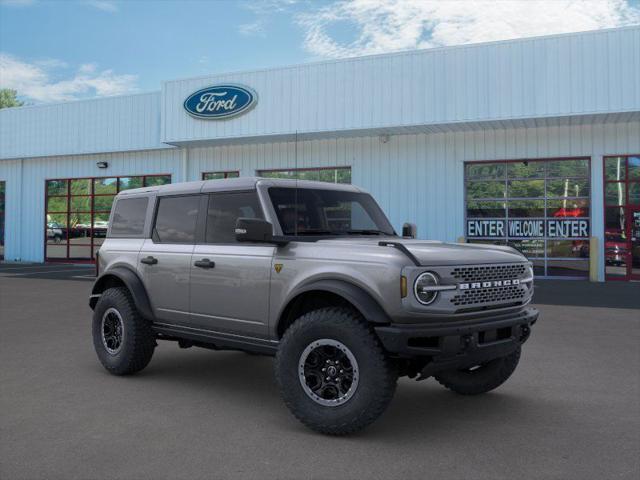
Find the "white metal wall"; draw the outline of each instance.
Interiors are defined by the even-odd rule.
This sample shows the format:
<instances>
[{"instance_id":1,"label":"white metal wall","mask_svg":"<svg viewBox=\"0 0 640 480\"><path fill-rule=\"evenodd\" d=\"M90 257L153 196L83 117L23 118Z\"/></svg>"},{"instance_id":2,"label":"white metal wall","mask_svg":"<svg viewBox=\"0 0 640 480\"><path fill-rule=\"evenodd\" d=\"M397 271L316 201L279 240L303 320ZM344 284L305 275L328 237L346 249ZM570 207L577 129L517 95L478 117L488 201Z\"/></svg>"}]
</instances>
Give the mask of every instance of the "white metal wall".
<instances>
[{"instance_id":1,"label":"white metal wall","mask_svg":"<svg viewBox=\"0 0 640 480\"><path fill-rule=\"evenodd\" d=\"M258 71L213 75L164 83L162 94L162 140L171 143L226 139L311 132L338 133L342 131L505 120L573 116L609 112L614 113L640 111L640 26L628 28L472 45L357 58ZM234 82L248 85L258 92L259 100L255 108L248 113L226 121L207 121L190 117L183 109L183 99L200 88L220 82Z\"/></svg>"},{"instance_id":2,"label":"white metal wall","mask_svg":"<svg viewBox=\"0 0 640 480\"><path fill-rule=\"evenodd\" d=\"M0 158L32 157L48 155L62 155L165 148L165 144L160 143L160 92L105 98L0 110Z\"/></svg>"},{"instance_id":3,"label":"white metal wall","mask_svg":"<svg viewBox=\"0 0 640 480\"><path fill-rule=\"evenodd\" d=\"M185 181L181 160L181 153L176 149L94 155L83 155L67 157L55 157L28 159L17 161L0 161L0 180L6 180L6 224L5 259L40 262L44 261L45 180L60 178L101 177L122 175L161 174L171 174L174 182ZM110 166L106 169L98 169L95 163L99 161L106 161Z\"/></svg>"},{"instance_id":4,"label":"white metal wall","mask_svg":"<svg viewBox=\"0 0 640 480\"><path fill-rule=\"evenodd\" d=\"M6 259L43 260L44 183L47 178L171 173L174 181L197 180L203 171L240 170L243 176L253 175L259 169L334 166L351 166L352 182L373 193L398 231L404 221L417 222L419 237L453 241L464 234L464 210L463 169L464 161L579 156L591 156L592 164L592 235L603 237L602 155L640 153L640 121L589 125L492 130L390 136L388 143L382 143L380 137L341 138L298 142L297 150L294 142L267 143L98 155L25 160L21 169L18 162L0 162L0 179L7 180L7 236ZM98 170L94 163L98 161L109 161L108 170ZM18 203L13 192L19 191L20 174L23 178L21 199ZM600 276L602 280L604 266L600 265Z\"/></svg>"}]
</instances>

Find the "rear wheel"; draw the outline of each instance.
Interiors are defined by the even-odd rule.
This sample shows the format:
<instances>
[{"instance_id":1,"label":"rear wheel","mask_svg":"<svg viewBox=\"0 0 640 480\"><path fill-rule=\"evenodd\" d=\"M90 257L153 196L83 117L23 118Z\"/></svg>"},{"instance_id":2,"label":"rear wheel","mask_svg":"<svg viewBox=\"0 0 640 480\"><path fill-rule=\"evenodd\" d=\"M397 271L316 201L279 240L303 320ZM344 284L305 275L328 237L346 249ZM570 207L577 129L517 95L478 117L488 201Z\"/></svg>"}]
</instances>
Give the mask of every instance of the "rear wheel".
<instances>
[{"instance_id":1,"label":"rear wheel","mask_svg":"<svg viewBox=\"0 0 640 480\"><path fill-rule=\"evenodd\" d=\"M488 392L502 385L512 374L515 370L519 362L521 351L520 346L516 351L506 356L492 360L486 363L475 366L465 369L446 371L434 375L435 379L441 384L447 388L457 393L464 395L475 395Z\"/></svg>"},{"instance_id":2,"label":"rear wheel","mask_svg":"<svg viewBox=\"0 0 640 480\"><path fill-rule=\"evenodd\" d=\"M350 310L342 308L324 308L307 313L294 322L284 335L277 354L275 365L277 382L286 405L299 420L310 428L321 433L333 435L345 435L362 429L379 417L387 407L396 389L397 375L395 367L385 354L371 330L359 315Z\"/></svg>"},{"instance_id":3,"label":"rear wheel","mask_svg":"<svg viewBox=\"0 0 640 480\"><path fill-rule=\"evenodd\" d=\"M126 288L111 288L103 292L95 307L93 317L92 330L94 347L100 361L109 372L116 375L125 375L137 372L145 368L151 359L155 348L155 337L148 322L139 314L129 292Z\"/></svg>"}]
</instances>

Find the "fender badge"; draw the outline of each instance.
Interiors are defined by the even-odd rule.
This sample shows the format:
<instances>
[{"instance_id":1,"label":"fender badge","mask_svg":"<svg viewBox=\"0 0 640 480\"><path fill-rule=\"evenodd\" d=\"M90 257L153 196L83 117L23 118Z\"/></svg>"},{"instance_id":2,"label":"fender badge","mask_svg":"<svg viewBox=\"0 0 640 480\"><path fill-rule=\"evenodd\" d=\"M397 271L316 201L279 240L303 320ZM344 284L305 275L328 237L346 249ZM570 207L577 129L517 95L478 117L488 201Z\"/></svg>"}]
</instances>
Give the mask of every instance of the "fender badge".
<instances>
[{"instance_id":1,"label":"fender badge","mask_svg":"<svg viewBox=\"0 0 640 480\"><path fill-rule=\"evenodd\" d=\"M275 271L278 273L280 273L283 267L283 264L277 263L275 264L274 265Z\"/></svg>"}]
</instances>

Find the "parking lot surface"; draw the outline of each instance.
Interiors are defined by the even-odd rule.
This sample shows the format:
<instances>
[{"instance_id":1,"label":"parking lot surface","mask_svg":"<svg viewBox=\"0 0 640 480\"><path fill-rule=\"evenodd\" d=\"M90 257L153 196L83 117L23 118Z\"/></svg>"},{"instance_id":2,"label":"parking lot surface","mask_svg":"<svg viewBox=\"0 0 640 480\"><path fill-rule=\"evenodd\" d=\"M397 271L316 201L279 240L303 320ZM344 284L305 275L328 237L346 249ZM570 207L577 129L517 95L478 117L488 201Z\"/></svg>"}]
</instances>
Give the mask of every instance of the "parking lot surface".
<instances>
[{"instance_id":1,"label":"parking lot surface","mask_svg":"<svg viewBox=\"0 0 640 480\"><path fill-rule=\"evenodd\" d=\"M197 479L202 478L313 479L527 479L640 479L640 284L538 281L535 301L542 313L513 378L498 390L480 397L459 397L430 380L419 382L401 378L394 400L384 416L364 432L347 438L324 437L310 431L296 421L281 402L274 381L271 358L233 352L217 352L194 348L181 351L174 343L161 342L147 370L130 377L112 377L100 366L91 345L89 297L92 269L84 266L0 264L0 479Z\"/></svg>"}]
</instances>

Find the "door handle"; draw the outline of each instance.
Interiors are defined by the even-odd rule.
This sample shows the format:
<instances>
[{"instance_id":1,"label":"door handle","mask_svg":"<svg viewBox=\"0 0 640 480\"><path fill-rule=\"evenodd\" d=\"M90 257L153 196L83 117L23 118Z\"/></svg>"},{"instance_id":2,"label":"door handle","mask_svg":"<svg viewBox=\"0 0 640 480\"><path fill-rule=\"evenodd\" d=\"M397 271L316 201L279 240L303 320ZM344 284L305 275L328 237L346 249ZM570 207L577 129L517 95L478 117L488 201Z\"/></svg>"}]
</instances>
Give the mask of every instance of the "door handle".
<instances>
[{"instance_id":1,"label":"door handle","mask_svg":"<svg viewBox=\"0 0 640 480\"><path fill-rule=\"evenodd\" d=\"M147 256L147 257L140 260L141 263L148 265L153 265L158 263L158 261L155 257L151 256Z\"/></svg>"},{"instance_id":2,"label":"door handle","mask_svg":"<svg viewBox=\"0 0 640 480\"><path fill-rule=\"evenodd\" d=\"M210 261L209 259L205 258L206 259L199 260L194 262L194 266L201 268L209 269L215 267L215 262Z\"/></svg>"}]
</instances>

